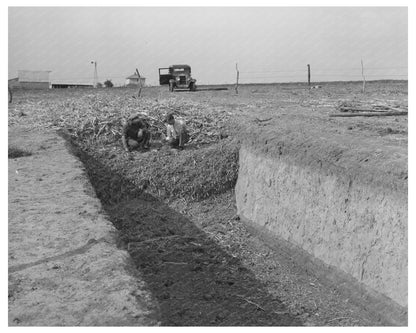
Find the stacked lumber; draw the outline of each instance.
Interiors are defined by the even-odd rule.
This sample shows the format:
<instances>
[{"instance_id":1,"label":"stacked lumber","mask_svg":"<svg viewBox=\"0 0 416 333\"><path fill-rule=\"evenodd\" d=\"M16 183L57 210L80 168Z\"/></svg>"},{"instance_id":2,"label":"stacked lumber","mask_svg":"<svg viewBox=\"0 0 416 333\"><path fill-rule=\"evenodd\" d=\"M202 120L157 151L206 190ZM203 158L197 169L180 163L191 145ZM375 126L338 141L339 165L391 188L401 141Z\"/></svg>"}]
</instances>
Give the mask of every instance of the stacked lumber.
<instances>
[{"instance_id":1,"label":"stacked lumber","mask_svg":"<svg viewBox=\"0 0 416 333\"><path fill-rule=\"evenodd\" d=\"M353 117L362 116L366 117L389 116L400 116L407 115L408 113L407 105L402 105L395 103L391 103L379 101L359 102L361 101L341 101L337 106L338 111L342 113L334 114L330 114L329 117Z\"/></svg>"}]
</instances>

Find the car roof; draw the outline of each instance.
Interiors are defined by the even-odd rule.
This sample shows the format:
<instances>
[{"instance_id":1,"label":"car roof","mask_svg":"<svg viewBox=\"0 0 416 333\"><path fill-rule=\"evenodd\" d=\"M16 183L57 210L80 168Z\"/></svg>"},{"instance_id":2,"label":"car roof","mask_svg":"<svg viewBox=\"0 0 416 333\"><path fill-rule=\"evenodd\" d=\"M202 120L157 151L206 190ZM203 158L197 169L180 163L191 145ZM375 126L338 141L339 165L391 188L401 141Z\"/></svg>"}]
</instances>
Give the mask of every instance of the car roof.
<instances>
[{"instance_id":1,"label":"car roof","mask_svg":"<svg viewBox=\"0 0 416 333\"><path fill-rule=\"evenodd\" d=\"M190 66L188 65L173 65L170 67L175 68L190 68Z\"/></svg>"}]
</instances>

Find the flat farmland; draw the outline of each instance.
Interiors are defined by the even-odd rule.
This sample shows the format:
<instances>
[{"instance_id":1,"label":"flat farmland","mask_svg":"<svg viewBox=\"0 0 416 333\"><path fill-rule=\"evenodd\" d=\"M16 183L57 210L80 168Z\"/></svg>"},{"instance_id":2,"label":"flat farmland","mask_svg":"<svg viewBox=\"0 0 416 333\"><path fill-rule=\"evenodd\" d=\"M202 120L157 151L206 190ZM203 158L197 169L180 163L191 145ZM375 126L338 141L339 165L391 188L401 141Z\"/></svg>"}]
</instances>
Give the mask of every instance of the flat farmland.
<instances>
[{"instance_id":1,"label":"flat farmland","mask_svg":"<svg viewBox=\"0 0 416 333\"><path fill-rule=\"evenodd\" d=\"M60 89L44 91L15 91L9 107L9 135L22 131L38 137L47 131L56 131L67 140L69 148L82 162L105 212L119 232L119 247L128 251L136 268L140 271L159 307L159 320L162 325L230 326L251 325L261 326L280 325L360 326L388 325L392 322L362 301L353 299L328 282L322 281L285 255L277 253L243 225L236 213L234 189L238 177L240 148L247 142L268 154L292 156L298 165L323 165L356 176L360 182L378 183L382 186L407 186L408 117L404 113L408 105L407 82L367 82L364 94L361 83L323 83L313 90L302 84L240 85L237 94L233 87L200 86L196 92L169 92L167 87L145 87L139 98L135 89L118 88L100 89ZM152 132L151 150L124 153L121 142L122 119L139 112L148 118ZM184 151L171 150L161 144L160 139L164 131L163 118L169 111L186 120L191 138ZM30 151L30 146L12 147Z\"/></svg>"}]
</instances>

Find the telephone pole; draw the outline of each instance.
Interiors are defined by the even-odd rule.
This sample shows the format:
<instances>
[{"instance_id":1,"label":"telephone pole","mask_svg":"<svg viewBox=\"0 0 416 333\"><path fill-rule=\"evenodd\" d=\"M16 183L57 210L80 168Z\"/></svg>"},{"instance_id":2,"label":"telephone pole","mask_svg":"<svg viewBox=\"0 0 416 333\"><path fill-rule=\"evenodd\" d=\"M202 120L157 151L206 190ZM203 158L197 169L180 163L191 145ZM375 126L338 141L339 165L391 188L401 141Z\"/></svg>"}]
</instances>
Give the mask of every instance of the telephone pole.
<instances>
[{"instance_id":1,"label":"telephone pole","mask_svg":"<svg viewBox=\"0 0 416 333\"><path fill-rule=\"evenodd\" d=\"M98 82L98 78L97 65L97 61L91 61L91 64L94 64L94 75L93 84L94 88L97 88Z\"/></svg>"}]
</instances>

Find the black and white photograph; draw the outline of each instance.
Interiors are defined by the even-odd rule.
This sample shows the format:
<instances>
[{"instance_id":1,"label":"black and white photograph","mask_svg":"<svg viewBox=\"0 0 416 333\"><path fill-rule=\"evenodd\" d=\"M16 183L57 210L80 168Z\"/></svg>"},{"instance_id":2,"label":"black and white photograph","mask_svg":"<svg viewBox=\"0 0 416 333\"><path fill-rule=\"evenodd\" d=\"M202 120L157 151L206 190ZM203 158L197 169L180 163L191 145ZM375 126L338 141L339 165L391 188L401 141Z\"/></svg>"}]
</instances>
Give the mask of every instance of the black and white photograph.
<instances>
[{"instance_id":1,"label":"black and white photograph","mask_svg":"<svg viewBox=\"0 0 416 333\"><path fill-rule=\"evenodd\" d=\"M411 54L411 1L323 3L323 4L258 2L104 2L94 1L34 4L12 0L2 6L3 63L8 68L7 133L8 161L4 165L4 210L3 255L9 304L3 309L4 327L101 327L114 329L132 327L304 328L321 327L410 328L413 320L408 314L409 286L409 215L409 136L408 83Z\"/></svg>"}]
</instances>

